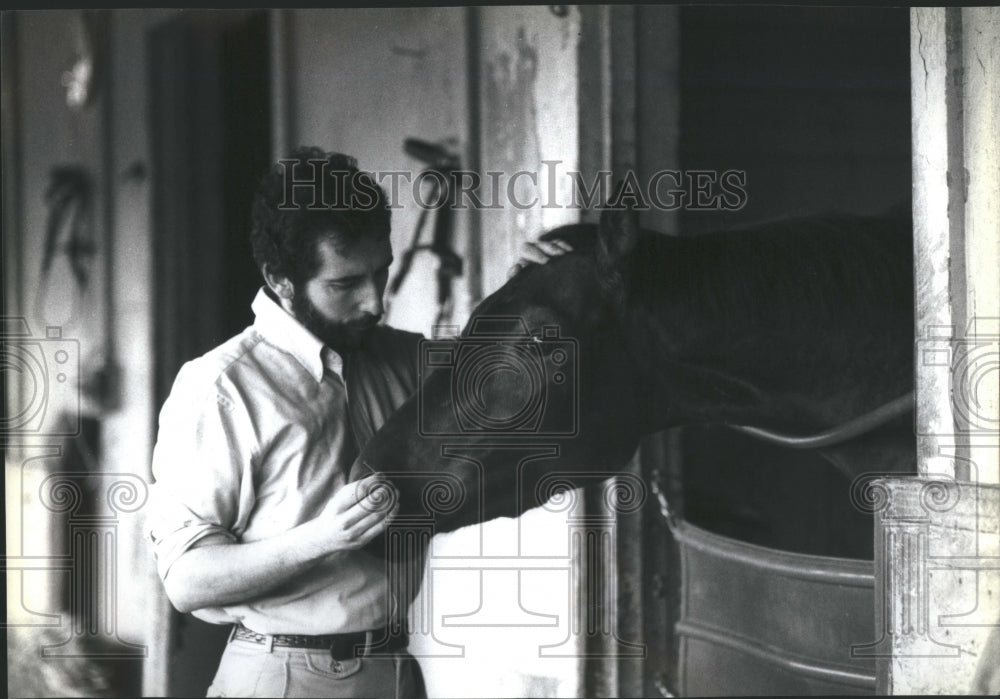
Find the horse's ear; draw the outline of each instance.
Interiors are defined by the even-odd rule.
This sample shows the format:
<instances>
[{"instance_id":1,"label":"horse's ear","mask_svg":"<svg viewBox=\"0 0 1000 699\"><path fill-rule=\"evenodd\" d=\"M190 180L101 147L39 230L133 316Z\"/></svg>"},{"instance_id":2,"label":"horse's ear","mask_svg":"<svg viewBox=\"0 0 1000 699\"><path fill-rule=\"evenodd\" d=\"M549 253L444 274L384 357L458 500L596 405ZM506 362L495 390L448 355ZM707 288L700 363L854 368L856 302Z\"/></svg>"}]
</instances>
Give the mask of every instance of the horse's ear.
<instances>
[{"instance_id":1,"label":"horse's ear","mask_svg":"<svg viewBox=\"0 0 1000 699\"><path fill-rule=\"evenodd\" d=\"M635 209L636 200L624 192L624 183L620 181L616 187L616 193L606 204L601 213L598 236L598 255L602 263L610 268L617 268L625 257L629 255L635 246L639 234L638 213ZM625 204L629 200L633 201L631 205Z\"/></svg>"}]
</instances>

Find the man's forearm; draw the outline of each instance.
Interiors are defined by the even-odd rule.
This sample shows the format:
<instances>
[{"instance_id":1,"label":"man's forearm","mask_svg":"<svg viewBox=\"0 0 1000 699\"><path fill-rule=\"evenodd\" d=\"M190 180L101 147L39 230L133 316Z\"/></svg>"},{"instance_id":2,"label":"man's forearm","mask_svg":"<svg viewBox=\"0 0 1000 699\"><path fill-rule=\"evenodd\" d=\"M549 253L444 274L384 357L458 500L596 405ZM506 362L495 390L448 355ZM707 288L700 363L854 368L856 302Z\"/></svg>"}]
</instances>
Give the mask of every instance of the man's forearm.
<instances>
[{"instance_id":1,"label":"man's forearm","mask_svg":"<svg viewBox=\"0 0 1000 699\"><path fill-rule=\"evenodd\" d=\"M236 604L256 598L279 586L312 567L325 555L321 547L312 543L310 522L269 539L248 543L234 543L222 537L208 537L186 552L175 561L164 580L165 591L173 604L180 612L189 612L198 609Z\"/></svg>"}]
</instances>

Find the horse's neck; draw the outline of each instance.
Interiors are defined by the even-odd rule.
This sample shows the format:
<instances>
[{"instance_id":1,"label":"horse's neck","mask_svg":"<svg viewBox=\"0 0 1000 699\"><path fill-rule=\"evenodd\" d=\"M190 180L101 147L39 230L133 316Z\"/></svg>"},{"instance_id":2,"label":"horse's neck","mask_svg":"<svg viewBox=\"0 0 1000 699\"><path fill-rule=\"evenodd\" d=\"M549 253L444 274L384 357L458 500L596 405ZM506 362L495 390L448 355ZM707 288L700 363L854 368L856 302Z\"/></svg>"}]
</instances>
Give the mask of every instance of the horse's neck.
<instances>
[{"instance_id":1,"label":"horse's neck","mask_svg":"<svg viewBox=\"0 0 1000 699\"><path fill-rule=\"evenodd\" d=\"M655 356L657 369L636 362L638 380L646 423L643 432L654 432L681 425L705 424L743 425L766 428L790 436L805 437L828 430L879 406L879 398L853 388L852 384L865 382L855 377L840 384L841 390L836 393L809 392L805 390L795 395L788 395L756 379L671 357L669 350ZM915 441L913 436L911 415L904 415L861 436L816 451L850 481L864 473L913 472L915 465ZM903 381L897 391L880 389L887 401L909 389Z\"/></svg>"},{"instance_id":2,"label":"horse's neck","mask_svg":"<svg viewBox=\"0 0 1000 699\"><path fill-rule=\"evenodd\" d=\"M904 223L856 219L815 219L724 235L684 238L645 235L632 261L627 335L644 394L661 425L689 422L727 422L772 427L829 428L908 392L912 386L912 258L908 225Z\"/></svg>"},{"instance_id":3,"label":"horse's neck","mask_svg":"<svg viewBox=\"0 0 1000 699\"><path fill-rule=\"evenodd\" d=\"M683 424L704 423L756 426L798 435L826 430L876 408L909 390L908 356L900 354L899 343L886 341L856 356L826 340L814 329L812 338L796 343L795 338L777 341L766 333L758 333L758 341L720 340L709 343L691 333L686 337L642 313L633 316L630 352L645 410L650 416L648 430L657 430ZM718 347L723 341L741 345L727 355L728 348ZM881 365L894 367L891 372L878 370Z\"/></svg>"}]
</instances>

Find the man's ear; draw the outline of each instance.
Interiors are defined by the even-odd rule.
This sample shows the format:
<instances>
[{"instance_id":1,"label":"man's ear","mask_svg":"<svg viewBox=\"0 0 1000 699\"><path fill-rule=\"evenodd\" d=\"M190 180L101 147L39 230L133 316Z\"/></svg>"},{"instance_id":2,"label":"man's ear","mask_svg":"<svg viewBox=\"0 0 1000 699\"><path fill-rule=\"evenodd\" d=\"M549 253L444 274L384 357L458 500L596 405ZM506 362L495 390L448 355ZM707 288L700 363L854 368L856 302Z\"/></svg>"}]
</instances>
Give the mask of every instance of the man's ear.
<instances>
[{"instance_id":1,"label":"man's ear","mask_svg":"<svg viewBox=\"0 0 1000 699\"><path fill-rule=\"evenodd\" d=\"M623 191L624 183L620 180L616 187L616 193L605 205L601 214L598 235L598 259L605 268L611 270L620 269L623 259L628 256L636 245L639 233L635 198L627 195Z\"/></svg>"},{"instance_id":2,"label":"man's ear","mask_svg":"<svg viewBox=\"0 0 1000 699\"><path fill-rule=\"evenodd\" d=\"M269 288L281 299L291 301L294 295L294 286L290 280L286 277L273 273L268 265L264 265L262 269L263 276Z\"/></svg>"}]
</instances>

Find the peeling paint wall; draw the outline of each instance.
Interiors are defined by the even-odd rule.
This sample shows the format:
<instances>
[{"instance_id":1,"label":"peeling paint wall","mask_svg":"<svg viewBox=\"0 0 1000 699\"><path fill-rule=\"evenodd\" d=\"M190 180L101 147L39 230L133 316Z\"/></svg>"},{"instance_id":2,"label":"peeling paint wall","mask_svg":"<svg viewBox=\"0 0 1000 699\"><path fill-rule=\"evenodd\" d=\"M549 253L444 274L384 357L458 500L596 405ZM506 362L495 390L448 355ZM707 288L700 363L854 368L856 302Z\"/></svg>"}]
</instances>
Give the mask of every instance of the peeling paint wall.
<instances>
[{"instance_id":1,"label":"peeling paint wall","mask_svg":"<svg viewBox=\"0 0 1000 699\"><path fill-rule=\"evenodd\" d=\"M1000 265L1000 125L997 115L1000 105L1000 11L920 8L911 11L911 56L913 92L913 156L917 358L917 425L920 472L996 484L1000 481L1000 462L996 451L1000 389L996 380L996 339L1000 317L1000 288L996 271Z\"/></svg>"},{"instance_id":2,"label":"peeling paint wall","mask_svg":"<svg viewBox=\"0 0 1000 699\"><path fill-rule=\"evenodd\" d=\"M889 480L879 485L876 548L876 638L873 644L854 650L860 654L881 658L880 691L896 694L996 694L1000 689L1000 570L996 562L1000 556L1000 490L994 486L921 478Z\"/></svg>"},{"instance_id":3,"label":"peeling paint wall","mask_svg":"<svg viewBox=\"0 0 1000 699\"><path fill-rule=\"evenodd\" d=\"M577 53L580 24L579 8L571 7L562 18L545 6L529 7L482 7L479 24L481 52L480 59L481 170L504 173L497 186L489 188L501 206L482 211L483 290L485 296L505 282L507 271L516 260L520 243L537 237L543 230L579 220L579 212L562 206L570 201L568 172L579 170L578 64Z\"/></svg>"},{"instance_id":4,"label":"peeling paint wall","mask_svg":"<svg viewBox=\"0 0 1000 699\"><path fill-rule=\"evenodd\" d=\"M913 125L913 201L915 249L917 432L919 478L891 478L882 483L882 509L876 521L876 619L883 636L871 650L880 656L879 689L891 694L1000 693L1000 490L1000 384L997 380L1000 331L1000 166L1000 11L996 8L915 8L910 10Z\"/></svg>"}]
</instances>

